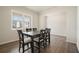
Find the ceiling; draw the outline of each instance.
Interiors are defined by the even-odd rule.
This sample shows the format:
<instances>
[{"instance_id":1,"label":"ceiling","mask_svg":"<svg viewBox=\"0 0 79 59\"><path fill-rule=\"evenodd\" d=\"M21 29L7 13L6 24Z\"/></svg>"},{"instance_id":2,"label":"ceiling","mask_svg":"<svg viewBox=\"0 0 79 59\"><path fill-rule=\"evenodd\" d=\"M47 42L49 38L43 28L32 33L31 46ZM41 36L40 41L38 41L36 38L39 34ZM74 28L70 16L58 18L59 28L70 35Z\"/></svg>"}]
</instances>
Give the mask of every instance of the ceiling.
<instances>
[{"instance_id":1,"label":"ceiling","mask_svg":"<svg viewBox=\"0 0 79 59\"><path fill-rule=\"evenodd\" d=\"M46 10L50 8L52 8L52 6L27 6L25 7L36 12L40 12Z\"/></svg>"}]
</instances>

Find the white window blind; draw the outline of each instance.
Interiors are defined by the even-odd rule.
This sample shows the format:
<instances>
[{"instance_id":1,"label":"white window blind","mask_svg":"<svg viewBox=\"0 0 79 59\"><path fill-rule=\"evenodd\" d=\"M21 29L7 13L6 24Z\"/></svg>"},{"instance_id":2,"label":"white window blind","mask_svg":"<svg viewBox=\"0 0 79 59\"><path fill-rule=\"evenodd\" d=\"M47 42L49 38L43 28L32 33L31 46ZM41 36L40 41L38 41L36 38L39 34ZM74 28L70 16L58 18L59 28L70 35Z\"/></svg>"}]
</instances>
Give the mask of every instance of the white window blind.
<instances>
[{"instance_id":1,"label":"white window blind","mask_svg":"<svg viewBox=\"0 0 79 59\"><path fill-rule=\"evenodd\" d=\"M31 16L25 15L21 13L13 12L12 13L12 21L11 25L12 29L17 29L30 28L31 26Z\"/></svg>"}]
</instances>

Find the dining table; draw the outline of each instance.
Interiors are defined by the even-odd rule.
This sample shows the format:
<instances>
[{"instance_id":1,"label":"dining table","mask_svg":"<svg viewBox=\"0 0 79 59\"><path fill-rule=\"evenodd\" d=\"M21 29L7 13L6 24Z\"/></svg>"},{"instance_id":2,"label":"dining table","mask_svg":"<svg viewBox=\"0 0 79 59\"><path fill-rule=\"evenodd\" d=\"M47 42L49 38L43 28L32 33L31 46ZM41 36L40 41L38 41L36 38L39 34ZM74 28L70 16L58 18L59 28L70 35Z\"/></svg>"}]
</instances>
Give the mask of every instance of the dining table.
<instances>
[{"instance_id":1,"label":"dining table","mask_svg":"<svg viewBox=\"0 0 79 59\"><path fill-rule=\"evenodd\" d=\"M23 35L31 38L31 52L34 53L34 39L40 37L40 31L31 31L29 32L23 32Z\"/></svg>"}]
</instances>

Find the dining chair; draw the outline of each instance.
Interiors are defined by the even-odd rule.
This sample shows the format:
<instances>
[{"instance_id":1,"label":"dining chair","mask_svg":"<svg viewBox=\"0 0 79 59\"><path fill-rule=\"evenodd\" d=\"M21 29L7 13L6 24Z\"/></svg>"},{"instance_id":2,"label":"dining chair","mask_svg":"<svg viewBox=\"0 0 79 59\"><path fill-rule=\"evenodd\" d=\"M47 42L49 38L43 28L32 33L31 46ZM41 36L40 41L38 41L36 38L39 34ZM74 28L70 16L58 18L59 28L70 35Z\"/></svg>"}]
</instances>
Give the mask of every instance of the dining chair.
<instances>
[{"instance_id":1,"label":"dining chair","mask_svg":"<svg viewBox=\"0 0 79 59\"><path fill-rule=\"evenodd\" d=\"M26 32L28 32L32 31L32 28L26 28Z\"/></svg>"},{"instance_id":2,"label":"dining chair","mask_svg":"<svg viewBox=\"0 0 79 59\"><path fill-rule=\"evenodd\" d=\"M23 53L28 50L31 49L31 39L30 38L28 39L29 38L24 38L24 35L22 34L22 30L17 30L19 37L19 53L21 48L22 48L22 53ZM26 50L25 47L25 46L27 46Z\"/></svg>"},{"instance_id":3,"label":"dining chair","mask_svg":"<svg viewBox=\"0 0 79 59\"><path fill-rule=\"evenodd\" d=\"M50 44L50 33L51 29L50 28L46 28L45 30L46 34L45 39L46 39L46 43L48 44L45 45Z\"/></svg>"},{"instance_id":4,"label":"dining chair","mask_svg":"<svg viewBox=\"0 0 79 59\"><path fill-rule=\"evenodd\" d=\"M37 31L37 28L33 28L33 31Z\"/></svg>"},{"instance_id":5,"label":"dining chair","mask_svg":"<svg viewBox=\"0 0 79 59\"><path fill-rule=\"evenodd\" d=\"M45 44L45 30L40 30L40 35L38 39L34 39L34 43L35 42L37 47L35 48L38 48L38 52L40 52L40 49L45 47L44 42Z\"/></svg>"}]
</instances>

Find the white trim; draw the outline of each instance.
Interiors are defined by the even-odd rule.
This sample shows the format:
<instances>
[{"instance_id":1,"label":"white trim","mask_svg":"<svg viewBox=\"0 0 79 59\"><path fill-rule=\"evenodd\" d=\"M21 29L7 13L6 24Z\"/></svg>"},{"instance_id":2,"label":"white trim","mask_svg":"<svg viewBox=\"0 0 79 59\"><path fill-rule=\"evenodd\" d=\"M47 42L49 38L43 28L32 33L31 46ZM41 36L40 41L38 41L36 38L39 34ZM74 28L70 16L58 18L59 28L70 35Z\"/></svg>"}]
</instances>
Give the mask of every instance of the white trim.
<instances>
[{"instance_id":1,"label":"white trim","mask_svg":"<svg viewBox=\"0 0 79 59\"><path fill-rule=\"evenodd\" d=\"M79 51L78 43L77 45L76 43L77 47L78 51Z\"/></svg>"},{"instance_id":2,"label":"white trim","mask_svg":"<svg viewBox=\"0 0 79 59\"><path fill-rule=\"evenodd\" d=\"M54 34L50 33L50 35L54 35L58 36L67 38L67 36L65 36Z\"/></svg>"},{"instance_id":3,"label":"white trim","mask_svg":"<svg viewBox=\"0 0 79 59\"><path fill-rule=\"evenodd\" d=\"M20 40L18 39L14 40L13 40L2 42L1 41L0 45L6 44L12 42Z\"/></svg>"},{"instance_id":4,"label":"white trim","mask_svg":"<svg viewBox=\"0 0 79 59\"><path fill-rule=\"evenodd\" d=\"M33 16L31 15L27 13L27 14L23 12L12 9L11 12L13 12L19 14L30 16Z\"/></svg>"},{"instance_id":5,"label":"white trim","mask_svg":"<svg viewBox=\"0 0 79 59\"><path fill-rule=\"evenodd\" d=\"M76 42L66 39L66 42L68 42L76 44Z\"/></svg>"},{"instance_id":6,"label":"white trim","mask_svg":"<svg viewBox=\"0 0 79 59\"><path fill-rule=\"evenodd\" d=\"M33 27L32 24L33 26L33 16L27 13L26 15L26 13L15 10L12 9L11 12L11 28L12 30L16 30L18 29L14 29L12 26L13 22L12 24L12 19L13 13L21 14L23 17L26 16L30 16L31 18L31 22L30 26ZM22 28L24 27L20 28L20 29L24 29Z\"/></svg>"},{"instance_id":7,"label":"white trim","mask_svg":"<svg viewBox=\"0 0 79 59\"><path fill-rule=\"evenodd\" d=\"M69 41L67 36L65 36L55 34L50 34L52 35L61 36L62 37L66 37L66 42L68 42L76 44L76 42L70 40Z\"/></svg>"}]
</instances>

